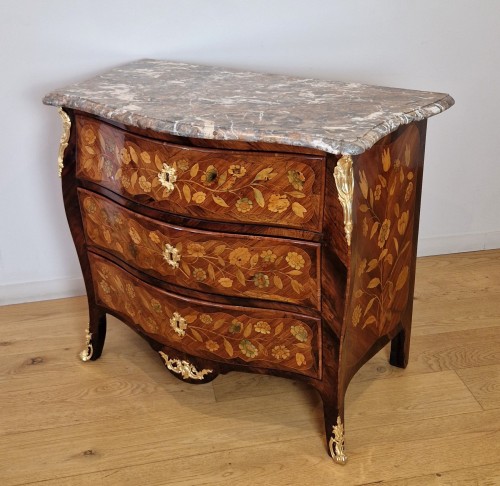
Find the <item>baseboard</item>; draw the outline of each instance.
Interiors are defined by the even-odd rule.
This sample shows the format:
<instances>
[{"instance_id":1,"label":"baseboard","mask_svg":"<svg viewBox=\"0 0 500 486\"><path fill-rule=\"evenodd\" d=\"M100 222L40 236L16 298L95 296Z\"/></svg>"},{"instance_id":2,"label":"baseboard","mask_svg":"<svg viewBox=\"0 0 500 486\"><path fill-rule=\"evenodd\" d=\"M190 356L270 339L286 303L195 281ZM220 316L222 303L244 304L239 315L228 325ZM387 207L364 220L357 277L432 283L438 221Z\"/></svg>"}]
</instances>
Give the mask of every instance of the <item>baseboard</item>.
<instances>
[{"instance_id":1,"label":"baseboard","mask_svg":"<svg viewBox=\"0 0 500 486\"><path fill-rule=\"evenodd\" d=\"M85 295L84 281L81 277L45 281L27 282L0 286L0 306L4 305L62 298ZM419 238L418 247L418 256L426 256L492 249L500 248L500 231L495 232L444 236L428 238Z\"/></svg>"},{"instance_id":2,"label":"baseboard","mask_svg":"<svg viewBox=\"0 0 500 486\"><path fill-rule=\"evenodd\" d=\"M495 249L500 248L500 230L495 232L455 235L451 235L428 238L419 238L418 245L418 256L426 256L476 251Z\"/></svg>"},{"instance_id":3,"label":"baseboard","mask_svg":"<svg viewBox=\"0 0 500 486\"><path fill-rule=\"evenodd\" d=\"M82 276L81 277L69 278L45 281L39 281L19 283L0 286L0 306L5 305L20 303L32 302L77 296L85 295L86 292Z\"/></svg>"}]
</instances>

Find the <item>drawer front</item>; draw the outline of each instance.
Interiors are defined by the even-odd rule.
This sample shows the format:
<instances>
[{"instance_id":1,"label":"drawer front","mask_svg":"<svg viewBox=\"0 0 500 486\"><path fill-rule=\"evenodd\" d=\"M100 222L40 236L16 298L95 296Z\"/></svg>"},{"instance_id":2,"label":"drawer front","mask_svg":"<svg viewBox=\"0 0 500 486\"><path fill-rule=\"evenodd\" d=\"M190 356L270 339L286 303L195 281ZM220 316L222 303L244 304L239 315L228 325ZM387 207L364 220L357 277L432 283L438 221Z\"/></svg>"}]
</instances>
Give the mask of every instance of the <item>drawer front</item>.
<instances>
[{"instance_id":1,"label":"drawer front","mask_svg":"<svg viewBox=\"0 0 500 486\"><path fill-rule=\"evenodd\" d=\"M187 229L159 222L126 209L108 199L85 190L79 189L79 198L87 243L107 250L136 268L153 276L183 287L213 293L294 303L319 308L319 272L318 268L320 245L306 242L264 237L240 236Z\"/></svg>"},{"instance_id":2,"label":"drawer front","mask_svg":"<svg viewBox=\"0 0 500 486\"><path fill-rule=\"evenodd\" d=\"M185 299L154 287L136 278L116 265L97 255L88 253L96 297L100 304L116 312L135 324L156 341L193 355L220 361L288 371L319 378L320 334L320 320L285 312L210 304L205 302Z\"/></svg>"},{"instance_id":3,"label":"drawer front","mask_svg":"<svg viewBox=\"0 0 500 486\"><path fill-rule=\"evenodd\" d=\"M322 157L294 154L204 149L189 147L143 138L89 118L77 117L77 171L78 177L97 183L123 196L155 208L182 215L211 220L264 224L297 228L314 231L321 231L322 185L325 161Z\"/></svg>"}]
</instances>

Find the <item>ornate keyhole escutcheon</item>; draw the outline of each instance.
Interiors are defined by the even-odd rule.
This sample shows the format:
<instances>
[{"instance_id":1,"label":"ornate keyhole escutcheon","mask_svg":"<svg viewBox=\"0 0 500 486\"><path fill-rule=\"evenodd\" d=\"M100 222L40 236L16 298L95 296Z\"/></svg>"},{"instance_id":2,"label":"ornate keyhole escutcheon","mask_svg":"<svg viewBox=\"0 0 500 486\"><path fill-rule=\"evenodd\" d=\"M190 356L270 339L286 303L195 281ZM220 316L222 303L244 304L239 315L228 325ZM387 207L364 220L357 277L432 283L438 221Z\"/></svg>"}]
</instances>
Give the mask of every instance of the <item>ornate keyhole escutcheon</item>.
<instances>
[{"instance_id":1,"label":"ornate keyhole escutcheon","mask_svg":"<svg viewBox=\"0 0 500 486\"><path fill-rule=\"evenodd\" d=\"M175 183L177 180L177 172L175 168L163 162L163 167L160 173L158 173L158 179L160 183L168 192L172 192L175 187Z\"/></svg>"},{"instance_id":2,"label":"ornate keyhole escutcheon","mask_svg":"<svg viewBox=\"0 0 500 486\"><path fill-rule=\"evenodd\" d=\"M173 268L177 268L179 267L179 263L181 259L181 255L178 249L177 249L173 246L169 244L166 244L163 251L163 256L166 262Z\"/></svg>"}]
</instances>

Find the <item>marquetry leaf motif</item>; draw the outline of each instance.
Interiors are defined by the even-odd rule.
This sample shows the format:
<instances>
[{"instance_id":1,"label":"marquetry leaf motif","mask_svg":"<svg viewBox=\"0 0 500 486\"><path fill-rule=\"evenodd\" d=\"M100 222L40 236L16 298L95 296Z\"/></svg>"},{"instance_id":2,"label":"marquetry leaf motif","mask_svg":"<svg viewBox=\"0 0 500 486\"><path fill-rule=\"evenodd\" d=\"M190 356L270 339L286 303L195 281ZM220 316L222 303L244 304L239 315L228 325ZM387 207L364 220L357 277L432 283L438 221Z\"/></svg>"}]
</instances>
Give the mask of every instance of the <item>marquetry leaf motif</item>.
<instances>
[{"instance_id":1,"label":"marquetry leaf motif","mask_svg":"<svg viewBox=\"0 0 500 486\"><path fill-rule=\"evenodd\" d=\"M225 248L226 250L226 245L223 244L221 245L216 246L213 253L217 256L224 252Z\"/></svg>"},{"instance_id":2,"label":"marquetry leaf motif","mask_svg":"<svg viewBox=\"0 0 500 486\"><path fill-rule=\"evenodd\" d=\"M365 316L369 311L373 305L376 299L374 296L369 302L363 314Z\"/></svg>"},{"instance_id":3,"label":"marquetry leaf motif","mask_svg":"<svg viewBox=\"0 0 500 486\"><path fill-rule=\"evenodd\" d=\"M197 341L202 342L204 341L202 337L198 331L196 329L190 328L190 331L193 336Z\"/></svg>"},{"instance_id":4,"label":"marquetry leaf motif","mask_svg":"<svg viewBox=\"0 0 500 486\"><path fill-rule=\"evenodd\" d=\"M216 320L213 324L213 330L217 330L218 329L225 323L225 319L224 318Z\"/></svg>"},{"instance_id":5,"label":"marquetry leaf motif","mask_svg":"<svg viewBox=\"0 0 500 486\"><path fill-rule=\"evenodd\" d=\"M279 289L283 289L283 283L281 278L277 275L276 274L273 278L274 285Z\"/></svg>"},{"instance_id":6,"label":"marquetry leaf motif","mask_svg":"<svg viewBox=\"0 0 500 486\"><path fill-rule=\"evenodd\" d=\"M246 281L245 277L243 273L240 269L237 269L236 271L236 275L237 279L241 285L245 286L246 285Z\"/></svg>"},{"instance_id":7,"label":"marquetry leaf motif","mask_svg":"<svg viewBox=\"0 0 500 486\"><path fill-rule=\"evenodd\" d=\"M292 205L292 209L294 213L298 216L302 218L304 218L304 215L307 211L307 209L299 203L297 202L293 202Z\"/></svg>"},{"instance_id":8,"label":"marquetry leaf motif","mask_svg":"<svg viewBox=\"0 0 500 486\"><path fill-rule=\"evenodd\" d=\"M197 176L199 169L199 165L200 164L196 163L191 167L190 172L190 176L193 178Z\"/></svg>"},{"instance_id":9,"label":"marquetry leaf motif","mask_svg":"<svg viewBox=\"0 0 500 486\"><path fill-rule=\"evenodd\" d=\"M191 201L191 191L189 185L185 184L183 186L183 193L185 198L188 203Z\"/></svg>"},{"instance_id":10,"label":"marquetry leaf motif","mask_svg":"<svg viewBox=\"0 0 500 486\"><path fill-rule=\"evenodd\" d=\"M272 175L273 169L272 167L268 167L258 172L254 179L254 181L265 181L270 179L275 176Z\"/></svg>"},{"instance_id":11,"label":"marquetry leaf motif","mask_svg":"<svg viewBox=\"0 0 500 486\"><path fill-rule=\"evenodd\" d=\"M224 348L227 354L231 357L233 357L234 353L233 348L231 344L228 340L224 338L223 340Z\"/></svg>"},{"instance_id":12,"label":"marquetry leaf motif","mask_svg":"<svg viewBox=\"0 0 500 486\"><path fill-rule=\"evenodd\" d=\"M282 332L284 325L283 321L276 326L276 327L274 331L274 335L277 336Z\"/></svg>"},{"instance_id":13,"label":"marquetry leaf motif","mask_svg":"<svg viewBox=\"0 0 500 486\"><path fill-rule=\"evenodd\" d=\"M303 288L301 284L295 280L291 280L291 285L294 291L298 294L300 294L301 293Z\"/></svg>"},{"instance_id":14,"label":"marquetry leaf motif","mask_svg":"<svg viewBox=\"0 0 500 486\"><path fill-rule=\"evenodd\" d=\"M374 238L373 237L376 233L380 225L380 224L377 220L373 225L370 234L370 239Z\"/></svg>"},{"instance_id":15,"label":"marquetry leaf motif","mask_svg":"<svg viewBox=\"0 0 500 486\"><path fill-rule=\"evenodd\" d=\"M139 160L138 156L135 150L131 145L129 148L129 151L132 159L135 164L137 164Z\"/></svg>"},{"instance_id":16,"label":"marquetry leaf motif","mask_svg":"<svg viewBox=\"0 0 500 486\"><path fill-rule=\"evenodd\" d=\"M253 190L256 202L261 208L264 208L265 206L265 201L261 191L259 189L255 188L253 188Z\"/></svg>"},{"instance_id":17,"label":"marquetry leaf motif","mask_svg":"<svg viewBox=\"0 0 500 486\"><path fill-rule=\"evenodd\" d=\"M252 331L252 325L250 322L245 328L243 335L246 338L248 338L250 335Z\"/></svg>"},{"instance_id":18,"label":"marquetry leaf motif","mask_svg":"<svg viewBox=\"0 0 500 486\"><path fill-rule=\"evenodd\" d=\"M374 278L372 279L371 279L367 286L369 288L373 288L377 287L380 283L380 279L378 278Z\"/></svg>"},{"instance_id":19,"label":"marquetry leaf motif","mask_svg":"<svg viewBox=\"0 0 500 486\"><path fill-rule=\"evenodd\" d=\"M214 195L212 195L212 198L215 203L220 206L225 207L229 207L228 205L222 197Z\"/></svg>"},{"instance_id":20,"label":"marquetry leaf motif","mask_svg":"<svg viewBox=\"0 0 500 486\"><path fill-rule=\"evenodd\" d=\"M409 267L408 266L404 266L400 273L396 282L396 291L397 291L403 288L408 278L409 271Z\"/></svg>"},{"instance_id":21,"label":"marquetry leaf motif","mask_svg":"<svg viewBox=\"0 0 500 486\"><path fill-rule=\"evenodd\" d=\"M290 191L292 192L287 192L288 195L294 198L300 199L301 198L305 198L306 196L303 192L297 191Z\"/></svg>"},{"instance_id":22,"label":"marquetry leaf motif","mask_svg":"<svg viewBox=\"0 0 500 486\"><path fill-rule=\"evenodd\" d=\"M163 163L160 158L157 154L155 154L154 161L155 161L155 165L158 171L161 171L163 168Z\"/></svg>"},{"instance_id":23,"label":"marquetry leaf motif","mask_svg":"<svg viewBox=\"0 0 500 486\"><path fill-rule=\"evenodd\" d=\"M378 267L379 261L378 259L373 259L368 263L367 270L365 271L370 272L376 268Z\"/></svg>"}]
</instances>

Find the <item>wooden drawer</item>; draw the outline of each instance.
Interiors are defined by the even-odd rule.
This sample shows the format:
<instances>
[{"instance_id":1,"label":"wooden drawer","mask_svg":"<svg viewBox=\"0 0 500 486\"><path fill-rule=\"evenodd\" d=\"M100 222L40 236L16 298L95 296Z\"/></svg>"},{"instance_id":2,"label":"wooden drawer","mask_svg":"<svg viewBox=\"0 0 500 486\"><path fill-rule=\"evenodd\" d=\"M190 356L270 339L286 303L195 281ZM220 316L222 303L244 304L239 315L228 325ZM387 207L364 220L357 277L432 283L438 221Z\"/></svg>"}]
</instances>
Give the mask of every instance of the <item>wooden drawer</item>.
<instances>
[{"instance_id":1,"label":"wooden drawer","mask_svg":"<svg viewBox=\"0 0 500 486\"><path fill-rule=\"evenodd\" d=\"M319 360L321 345L321 320L295 314L251 308L215 305L200 301L189 300L158 289L138 279L116 265L90 252L89 259L97 302L138 326L156 341L192 355L220 361L271 369L279 369L319 378Z\"/></svg>"},{"instance_id":2,"label":"wooden drawer","mask_svg":"<svg viewBox=\"0 0 500 486\"><path fill-rule=\"evenodd\" d=\"M76 116L77 140L77 176L99 184L123 196L149 206L177 214L215 221L223 221L273 225L321 232L321 210L325 162L323 157L299 154L205 149L172 144L135 135L90 118Z\"/></svg>"},{"instance_id":3,"label":"wooden drawer","mask_svg":"<svg viewBox=\"0 0 500 486\"><path fill-rule=\"evenodd\" d=\"M79 188L79 197L87 243L107 250L136 268L153 276L183 287L213 293L294 303L319 309L319 277L320 245L301 241L266 237L239 236L188 229L166 224L132 212L106 198Z\"/></svg>"}]
</instances>

